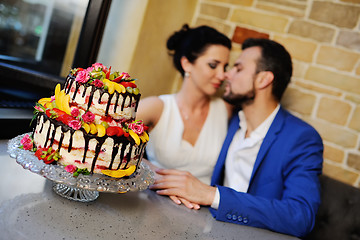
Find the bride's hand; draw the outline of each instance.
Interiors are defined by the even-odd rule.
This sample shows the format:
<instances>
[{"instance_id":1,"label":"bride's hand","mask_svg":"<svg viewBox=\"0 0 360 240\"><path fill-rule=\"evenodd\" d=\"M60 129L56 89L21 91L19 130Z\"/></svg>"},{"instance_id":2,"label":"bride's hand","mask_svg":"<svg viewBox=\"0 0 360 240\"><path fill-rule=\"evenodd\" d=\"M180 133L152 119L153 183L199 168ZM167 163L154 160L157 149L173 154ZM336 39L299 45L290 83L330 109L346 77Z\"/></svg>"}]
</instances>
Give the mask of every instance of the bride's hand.
<instances>
[{"instance_id":1,"label":"bride's hand","mask_svg":"<svg viewBox=\"0 0 360 240\"><path fill-rule=\"evenodd\" d=\"M175 196L169 196L170 199L174 202L179 205L182 203L183 204L188 208L190 209L194 209L196 210L200 209L200 205L195 203L192 203L183 198L182 198Z\"/></svg>"},{"instance_id":2,"label":"bride's hand","mask_svg":"<svg viewBox=\"0 0 360 240\"><path fill-rule=\"evenodd\" d=\"M177 196L181 202L180 198L186 200L186 205L188 203L208 206L211 205L216 193L216 188L208 185L202 182L195 177L191 174L189 172L171 169L157 169L156 171L159 175L154 184L150 186L150 189L157 190L156 192L161 195L173 196Z\"/></svg>"}]
</instances>

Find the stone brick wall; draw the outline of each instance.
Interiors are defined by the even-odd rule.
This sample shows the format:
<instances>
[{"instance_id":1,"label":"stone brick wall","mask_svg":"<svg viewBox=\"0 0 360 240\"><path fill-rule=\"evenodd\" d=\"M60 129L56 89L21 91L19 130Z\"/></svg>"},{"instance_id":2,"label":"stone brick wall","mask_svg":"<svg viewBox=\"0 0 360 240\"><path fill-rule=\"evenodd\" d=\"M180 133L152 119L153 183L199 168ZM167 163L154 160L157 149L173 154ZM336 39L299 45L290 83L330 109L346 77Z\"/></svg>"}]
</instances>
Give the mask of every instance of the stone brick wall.
<instances>
[{"instance_id":1,"label":"stone brick wall","mask_svg":"<svg viewBox=\"0 0 360 240\"><path fill-rule=\"evenodd\" d=\"M323 138L325 147L324 156L324 174L328 175L341 181L360 188L360 61L360 0L355 0L199 0L193 21L193 25L207 24L216 28L229 36L234 41L231 62L239 55L241 44L246 37L263 37L275 40L283 44L289 51L293 57L294 69L294 75L282 102L283 106L315 127Z\"/></svg>"}]
</instances>

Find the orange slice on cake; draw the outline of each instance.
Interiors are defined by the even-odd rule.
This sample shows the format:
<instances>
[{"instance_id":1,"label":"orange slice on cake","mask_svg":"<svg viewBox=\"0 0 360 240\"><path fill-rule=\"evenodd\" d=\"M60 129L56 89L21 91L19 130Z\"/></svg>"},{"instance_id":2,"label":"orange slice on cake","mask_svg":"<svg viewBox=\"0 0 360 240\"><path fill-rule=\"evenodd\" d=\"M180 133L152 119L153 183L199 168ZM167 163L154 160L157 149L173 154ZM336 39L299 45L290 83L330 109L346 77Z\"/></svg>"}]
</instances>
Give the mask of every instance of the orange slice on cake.
<instances>
[{"instance_id":1,"label":"orange slice on cake","mask_svg":"<svg viewBox=\"0 0 360 240\"><path fill-rule=\"evenodd\" d=\"M125 176L129 176L135 172L137 166L133 165L128 168L123 170L102 170L101 172L105 175L116 178L121 178Z\"/></svg>"}]
</instances>

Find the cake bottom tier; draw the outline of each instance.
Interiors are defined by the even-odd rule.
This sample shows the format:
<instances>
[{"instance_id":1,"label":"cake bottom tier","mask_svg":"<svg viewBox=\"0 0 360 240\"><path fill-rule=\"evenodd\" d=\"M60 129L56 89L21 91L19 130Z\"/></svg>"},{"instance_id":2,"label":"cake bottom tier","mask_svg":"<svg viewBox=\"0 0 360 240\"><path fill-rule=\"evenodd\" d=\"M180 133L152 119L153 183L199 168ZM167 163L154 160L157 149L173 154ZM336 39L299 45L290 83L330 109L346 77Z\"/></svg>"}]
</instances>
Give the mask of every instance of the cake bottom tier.
<instances>
[{"instance_id":1,"label":"cake bottom tier","mask_svg":"<svg viewBox=\"0 0 360 240\"><path fill-rule=\"evenodd\" d=\"M61 157L58 161L59 164L66 165L74 165L79 168L86 168L92 173L101 173L101 170L109 169L111 170L126 169L133 165L138 167L142 158L146 144L142 142L139 146L135 142L124 136L108 136L100 137L86 133L83 129L75 130L53 119L49 118L44 114L43 114L38 117L36 126L33 133L34 143L37 148L47 148L51 147L54 150L58 150Z\"/></svg>"}]
</instances>

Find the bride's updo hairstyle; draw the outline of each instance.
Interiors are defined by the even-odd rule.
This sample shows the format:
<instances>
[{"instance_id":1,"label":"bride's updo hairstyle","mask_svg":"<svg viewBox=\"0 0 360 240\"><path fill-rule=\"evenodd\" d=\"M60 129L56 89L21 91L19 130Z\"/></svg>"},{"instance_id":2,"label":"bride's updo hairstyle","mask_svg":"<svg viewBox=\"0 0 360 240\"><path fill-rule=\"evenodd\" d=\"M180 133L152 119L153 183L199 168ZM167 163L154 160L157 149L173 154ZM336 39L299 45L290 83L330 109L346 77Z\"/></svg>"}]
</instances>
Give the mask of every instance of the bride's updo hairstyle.
<instances>
[{"instance_id":1,"label":"bride's updo hairstyle","mask_svg":"<svg viewBox=\"0 0 360 240\"><path fill-rule=\"evenodd\" d=\"M231 51L231 41L228 37L214 29L208 26L201 26L194 28L190 28L186 23L180 30L171 35L167 41L167 48L169 52L173 57L173 61L174 65L179 72L184 76L184 71L181 65L180 59L184 56L192 63L207 50L208 47L212 45L221 45L226 47Z\"/></svg>"}]
</instances>

